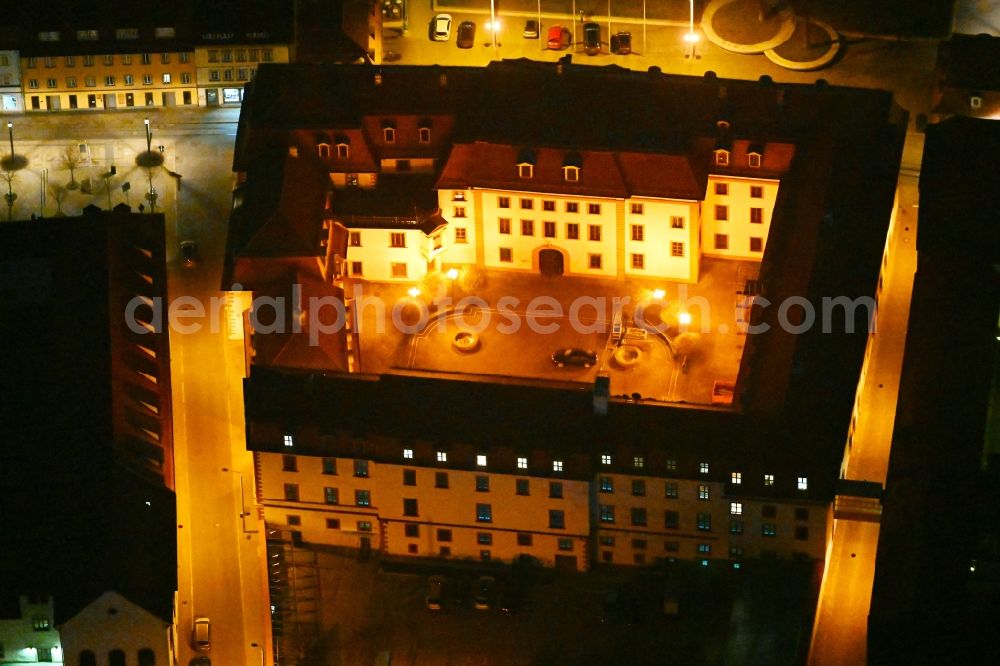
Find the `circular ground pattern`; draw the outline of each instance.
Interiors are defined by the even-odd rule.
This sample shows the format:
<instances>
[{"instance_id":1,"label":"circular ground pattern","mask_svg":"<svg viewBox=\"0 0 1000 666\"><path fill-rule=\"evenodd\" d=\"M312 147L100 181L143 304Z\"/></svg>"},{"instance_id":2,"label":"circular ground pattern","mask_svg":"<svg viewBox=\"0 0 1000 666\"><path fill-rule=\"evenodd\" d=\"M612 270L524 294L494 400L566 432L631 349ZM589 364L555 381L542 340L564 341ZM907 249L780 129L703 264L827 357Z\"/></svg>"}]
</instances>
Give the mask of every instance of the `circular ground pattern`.
<instances>
[{"instance_id":1,"label":"circular ground pattern","mask_svg":"<svg viewBox=\"0 0 1000 666\"><path fill-rule=\"evenodd\" d=\"M752 0L733 0L717 7L710 20L715 33L725 41L740 45L751 46L777 38L784 26L787 14L778 12L765 17L761 17L760 2Z\"/></svg>"},{"instance_id":2,"label":"circular ground pattern","mask_svg":"<svg viewBox=\"0 0 1000 666\"><path fill-rule=\"evenodd\" d=\"M164 158L163 154L157 151L143 151L136 156L135 160L136 166L147 168L162 166L164 162Z\"/></svg>"},{"instance_id":3,"label":"circular ground pattern","mask_svg":"<svg viewBox=\"0 0 1000 666\"><path fill-rule=\"evenodd\" d=\"M765 55L768 59L785 68L800 71L808 71L822 68L834 59L843 45L836 31L827 24L814 19L797 18L795 31L788 41L772 49L765 51Z\"/></svg>"},{"instance_id":4,"label":"circular ground pattern","mask_svg":"<svg viewBox=\"0 0 1000 666\"><path fill-rule=\"evenodd\" d=\"M28 164L28 160L25 156L17 154L9 154L0 159L0 168L4 171L17 171L26 168Z\"/></svg>"}]
</instances>

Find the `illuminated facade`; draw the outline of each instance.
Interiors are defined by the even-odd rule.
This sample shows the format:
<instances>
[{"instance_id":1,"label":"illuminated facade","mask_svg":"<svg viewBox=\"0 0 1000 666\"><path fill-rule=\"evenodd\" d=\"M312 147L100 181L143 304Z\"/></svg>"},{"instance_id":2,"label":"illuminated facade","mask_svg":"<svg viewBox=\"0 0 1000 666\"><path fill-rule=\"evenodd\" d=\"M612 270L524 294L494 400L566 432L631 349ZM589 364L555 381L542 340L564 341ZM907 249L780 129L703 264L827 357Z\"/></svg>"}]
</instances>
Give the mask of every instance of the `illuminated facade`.
<instances>
[{"instance_id":1,"label":"illuminated facade","mask_svg":"<svg viewBox=\"0 0 1000 666\"><path fill-rule=\"evenodd\" d=\"M5 606L10 605L10 613L0 612L0 660L5 664L27 663L58 664L63 663L63 649L59 631L55 628L55 620L53 599L49 595L21 595L17 597L3 600Z\"/></svg>"},{"instance_id":2,"label":"illuminated facade","mask_svg":"<svg viewBox=\"0 0 1000 666\"><path fill-rule=\"evenodd\" d=\"M0 49L0 111L6 113L19 112L24 110L19 59L21 59L17 50L7 49Z\"/></svg>"},{"instance_id":3,"label":"illuminated facade","mask_svg":"<svg viewBox=\"0 0 1000 666\"><path fill-rule=\"evenodd\" d=\"M197 103L202 106L239 105L243 98L243 86L253 78L259 63L289 63L289 43L269 43L269 33L259 33L259 40L252 43L233 42L234 36L230 33L209 33L202 36L203 43L195 47L193 56L196 69L197 92ZM251 32L248 37L255 36Z\"/></svg>"},{"instance_id":4,"label":"illuminated facade","mask_svg":"<svg viewBox=\"0 0 1000 666\"><path fill-rule=\"evenodd\" d=\"M60 625L65 657L63 662L68 666L84 666L97 663L171 664L176 663L177 629L173 622L175 618L160 618L116 591L107 591Z\"/></svg>"}]
</instances>

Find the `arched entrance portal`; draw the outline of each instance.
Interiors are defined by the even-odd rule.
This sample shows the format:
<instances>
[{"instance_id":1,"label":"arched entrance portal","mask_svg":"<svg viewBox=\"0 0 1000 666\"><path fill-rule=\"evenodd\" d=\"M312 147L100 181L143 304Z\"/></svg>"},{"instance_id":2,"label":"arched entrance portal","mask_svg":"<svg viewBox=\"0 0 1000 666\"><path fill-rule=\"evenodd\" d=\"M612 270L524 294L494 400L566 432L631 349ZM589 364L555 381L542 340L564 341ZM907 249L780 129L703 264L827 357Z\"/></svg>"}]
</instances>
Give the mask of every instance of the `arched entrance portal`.
<instances>
[{"instance_id":1,"label":"arched entrance portal","mask_svg":"<svg viewBox=\"0 0 1000 666\"><path fill-rule=\"evenodd\" d=\"M564 258L561 251L550 249L542 249L539 253L539 267L542 275L551 276L558 276L563 274L564 270Z\"/></svg>"}]
</instances>

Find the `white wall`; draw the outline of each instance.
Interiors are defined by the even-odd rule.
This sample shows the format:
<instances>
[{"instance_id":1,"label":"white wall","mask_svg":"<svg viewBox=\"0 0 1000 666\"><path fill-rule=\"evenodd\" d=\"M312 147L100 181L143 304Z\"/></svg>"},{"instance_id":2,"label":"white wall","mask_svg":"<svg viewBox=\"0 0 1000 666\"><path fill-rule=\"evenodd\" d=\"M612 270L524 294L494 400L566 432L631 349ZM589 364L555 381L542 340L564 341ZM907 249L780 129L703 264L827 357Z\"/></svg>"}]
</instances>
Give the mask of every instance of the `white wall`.
<instances>
[{"instance_id":1,"label":"white wall","mask_svg":"<svg viewBox=\"0 0 1000 666\"><path fill-rule=\"evenodd\" d=\"M766 243L775 201L780 183L775 180L709 176L706 198L702 210L702 250L705 255L727 258L761 260ZM716 221L715 205L728 205L728 221ZM715 249L715 234L728 234L728 249ZM751 223L751 208L762 208L762 222L758 224ZM760 252L750 251L750 237L761 237L762 247ZM728 194L718 196L715 192L717 182L728 186ZM759 198L751 198L751 187L761 187L763 196Z\"/></svg>"},{"instance_id":2,"label":"white wall","mask_svg":"<svg viewBox=\"0 0 1000 666\"><path fill-rule=\"evenodd\" d=\"M139 649L148 648L154 651L157 665L167 665L171 663L169 636L171 625L151 614L114 591L108 591L60 627L65 655L65 663L70 666L78 666L80 652L88 649L94 652L99 666L107 666L109 652L116 649L124 650L128 664L137 664ZM182 628L178 630L181 641L190 640L191 628Z\"/></svg>"},{"instance_id":3,"label":"white wall","mask_svg":"<svg viewBox=\"0 0 1000 666\"><path fill-rule=\"evenodd\" d=\"M353 275L352 262L362 262L362 279L373 281L411 282L420 280L427 273L427 259L433 248L433 240L417 229L351 229L351 233L359 233L361 238L361 246L349 246L347 251L348 273ZM391 247L391 233L404 233L406 247L398 248ZM403 263L407 266L406 277L392 277L392 263Z\"/></svg>"},{"instance_id":4,"label":"white wall","mask_svg":"<svg viewBox=\"0 0 1000 666\"><path fill-rule=\"evenodd\" d=\"M27 596L19 597L20 618L0 620L0 643L4 648L5 657L0 662L4 664L25 663L62 663L61 637L54 625L54 606L52 597L48 597L44 603L30 603ZM44 618L50 629L38 631L34 628L35 618ZM39 661L38 647L51 650L51 660Z\"/></svg>"},{"instance_id":5,"label":"white wall","mask_svg":"<svg viewBox=\"0 0 1000 666\"><path fill-rule=\"evenodd\" d=\"M677 201L634 197L625 202L625 271L628 276L658 278L684 282L696 282L698 278L699 256L699 202ZM632 254L642 254L644 258L644 269L640 270L632 268ZM632 241L632 225L641 225L643 230L643 241ZM675 257L672 253L673 242L683 243L683 256ZM683 218L683 227L678 229L672 227L673 217ZM633 204L641 204L642 214L633 213Z\"/></svg>"},{"instance_id":6,"label":"white wall","mask_svg":"<svg viewBox=\"0 0 1000 666\"><path fill-rule=\"evenodd\" d=\"M15 50L0 50L0 113L22 112L24 110L20 71L19 52Z\"/></svg>"},{"instance_id":7,"label":"white wall","mask_svg":"<svg viewBox=\"0 0 1000 666\"><path fill-rule=\"evenodd\" d=\"M439 207L441 214L449 223L443 239L446 250L442 256L443 263L447 265L457 264L462 265L476 263L476 219L477 209L475 199L471 190L438 190ZM457 234L456 229L465 229L465 242L456 242Z\"/></svg>"}]
</instances>

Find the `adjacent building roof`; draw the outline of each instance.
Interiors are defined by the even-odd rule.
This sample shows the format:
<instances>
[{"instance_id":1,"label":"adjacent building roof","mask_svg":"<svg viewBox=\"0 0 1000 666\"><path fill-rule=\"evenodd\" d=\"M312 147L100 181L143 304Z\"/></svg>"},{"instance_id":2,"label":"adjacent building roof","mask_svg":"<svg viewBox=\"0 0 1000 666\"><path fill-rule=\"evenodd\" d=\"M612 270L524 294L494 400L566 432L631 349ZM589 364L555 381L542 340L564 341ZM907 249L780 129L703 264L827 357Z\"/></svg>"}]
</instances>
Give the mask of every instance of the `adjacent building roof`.
<instances>
[{"instance_id":1,"label":"adjacent building roof","mask_svg":"<svg viewBox=\"0 0 1000 666\"><path fill-rule=\"evenodd\" d=\"M945 87L987 91L1000 91L1000 68L997 64L1000 60L1000 37L983 34L973 35L953 34L950 39L941 43L938 50L938 72L941 79L939 86Z\"/></svg>"}]
</instances>

